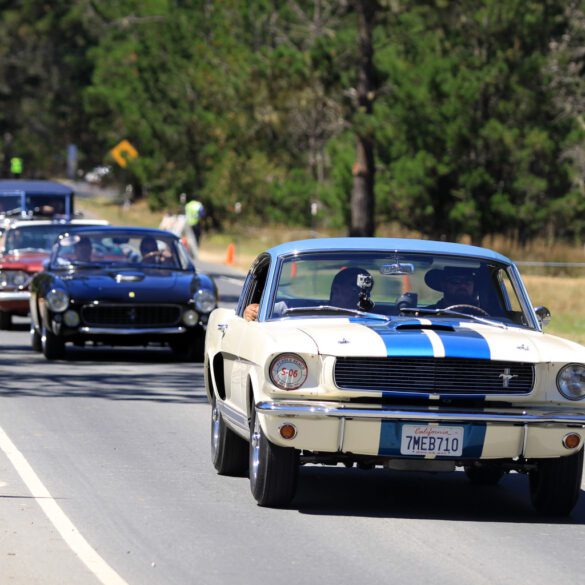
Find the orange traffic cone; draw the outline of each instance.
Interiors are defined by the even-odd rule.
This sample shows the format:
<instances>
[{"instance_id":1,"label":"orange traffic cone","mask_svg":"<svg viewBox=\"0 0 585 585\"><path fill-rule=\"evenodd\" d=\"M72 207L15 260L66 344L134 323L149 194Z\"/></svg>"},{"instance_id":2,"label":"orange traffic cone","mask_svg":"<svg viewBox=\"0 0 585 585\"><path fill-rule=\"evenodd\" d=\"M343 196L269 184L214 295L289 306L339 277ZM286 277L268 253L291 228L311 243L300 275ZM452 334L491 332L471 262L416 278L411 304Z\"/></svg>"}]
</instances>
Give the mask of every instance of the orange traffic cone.
<instances>
[{"instance_id":1,"label":"orange traffic cone","mask_svg":"<svg viewBox=\"0 0 585 585\"><path fill-rule=\"evenodd\" d=\"M294 260L291 264L291 270L290 274L291 278L293 278L297 276L297 264Z\"/></svg>"},{"instance_id":2,"label":"orange traffic cone","mask_svg":"<svg viewBox=\"0 0 585 585\"><path fill-rule=\"evenodd\" d=\"M234 243L230 243L228 246L227 250L225 263L228 265L234 265L235 247Z\"/></svg>"},{"instance_id":3,"label":"orange traffic cone","mask_svg":"<svg viewBox=\"0 0 585 585\"><path fill-rule=\"evenodd\" d=\"M411 291L410 278L408 275L403 275L402 280L402 288L401 292L404 293Z\"/></svg>"}]
</instances>

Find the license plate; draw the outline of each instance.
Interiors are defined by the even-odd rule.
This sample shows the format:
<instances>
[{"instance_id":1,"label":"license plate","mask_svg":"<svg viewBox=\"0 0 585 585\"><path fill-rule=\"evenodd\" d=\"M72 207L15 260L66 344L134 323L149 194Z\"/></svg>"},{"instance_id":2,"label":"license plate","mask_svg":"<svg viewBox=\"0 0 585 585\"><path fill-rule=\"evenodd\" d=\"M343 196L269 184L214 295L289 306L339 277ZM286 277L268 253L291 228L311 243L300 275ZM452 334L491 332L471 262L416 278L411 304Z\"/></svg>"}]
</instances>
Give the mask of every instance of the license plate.
<instances>
[{"instance_id":1,"label":"license plate","mask_svg":"<svg viewBox=\"0 0 585 585\"><path fill-rule=\"evenodd\" d=\"M448 456L461 456L463 448L464 427L452 426L428 425L404 425L402 429L401 444L400 452L404 455L425 455Z\"/></svg>"}]
</instances>

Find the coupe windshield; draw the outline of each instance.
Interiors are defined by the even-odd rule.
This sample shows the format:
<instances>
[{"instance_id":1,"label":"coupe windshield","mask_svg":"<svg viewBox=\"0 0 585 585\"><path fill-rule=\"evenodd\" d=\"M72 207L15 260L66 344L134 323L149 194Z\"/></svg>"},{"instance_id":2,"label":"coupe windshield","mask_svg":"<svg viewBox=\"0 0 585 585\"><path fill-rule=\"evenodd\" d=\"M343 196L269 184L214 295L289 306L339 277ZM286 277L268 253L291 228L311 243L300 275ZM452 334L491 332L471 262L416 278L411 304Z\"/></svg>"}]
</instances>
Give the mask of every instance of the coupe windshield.
<instances>
[{"instance_id":1,"label":"coupe windshield","mask_svg":"<svg viewBox=\"0 0 585 585\"><path fill-rule=\"evenodd\" d=\"M68 229L65 225L53 224L55 225L37 225L23 226L16 228L7 230L4 245L4 252L10 252L21 250L37 250L50 251L58 236Z\"/></svg>"},{"instance_id":2,"label":"coupe windshield","mask_svg":"<svg viewBox=\"0 0 585 585\"><path fill-rule=\"evenodd\" d=\"M52 263L55 267L85 266L98 267L119 267L178 269L186 269L188 262L175 243L174 237L146 232L141 233L107 232L93 232L85 231L65 236L59 240Z\"/></svg>"},{"instance_id":3,"label":"coupe windshield","mask_svg":"<svg viewBox=\"0 0 585 585\"><path fill-rule=\"evenodd\" d=\"M462 256L445 256L436 254L406 253L355 252L351 253L304 254L284 260L281 266L269 318L304 316L308 314L335 314L329 307L338 307L387 317L454 318L468 318L479 322L534 327L532 319L525 311L521 300L526 297L511 266L481 259Z\"/></svg>"}]
</instances>

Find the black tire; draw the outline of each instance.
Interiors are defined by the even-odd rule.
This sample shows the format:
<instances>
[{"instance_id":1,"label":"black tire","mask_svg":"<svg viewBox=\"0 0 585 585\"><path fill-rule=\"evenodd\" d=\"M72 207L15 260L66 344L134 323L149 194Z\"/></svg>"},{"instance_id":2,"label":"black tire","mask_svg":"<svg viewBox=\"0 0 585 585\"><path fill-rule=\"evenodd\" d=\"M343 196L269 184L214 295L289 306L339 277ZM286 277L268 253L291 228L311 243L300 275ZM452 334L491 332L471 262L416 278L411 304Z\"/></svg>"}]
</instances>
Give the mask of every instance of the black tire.
<instances>
[{"instance_id":1,"label":"black tire","mask_svg":"<svg viewBox=\"0 0 585 585\"><path fill-rule=\"evenodd\" d=\"M62 359L65 354L65 345L63 339L57 336L48 328L42 322L41 329L41 338L42 352L46 359L49 360Z\"/></svg>"},{"instance_id":2,"label":"black tire","mask_svg":"<svg viewBox=\"0 0 585 585\"><path fill-rule=\"evenodd\" d=\"M212 462L219 475L236 476L246 476L248 469L248 443L242 438L232 431L226 424L217 406L216 400L213 399L211 415L211 452Z\"/></svg>"},{"instance_id":3,"label":"black tire","mask_svg":"<svg viewBox=\"0 0 585 585\"><path fill-rule=\"evenodd\" d=\"M259 506L270 507L282 507L287 506L295 495L299 466L299 452L292 448L285 448L270 443L263 433L256 415L255 409L253 407L250 427L249 464L249 472L251 491Z\"/></svg>"},{"instance_id":4,"label":"black tire","mask_svg":"<svg viewBox=\"0 0 585 585\"><path fill-rule=\"evenodd\" d=\"M465 466L464 470L468 478L473 484L480 485L497 485L505 473L504 470L496 465L484 464L486 465L474 466Z\"/></svg>"},{"instance_id":5,"label":"black tire","mask_svg":"<svg viewBox=\"0 0 585 585\"><path fill-rule=\"evenodd\" d=\"M200 334L185 336L178 340L171 341L170 344L171 349L177 358L182 361L202 363L204 360L204 349L205 333Z\"/></svg>"},{"instance_id":6,"label":"black tire","mask_svg":"<svg viewBox=\"0 0 585 585\"><path fill-rule=\"evenodd\" d=\"M566 457L538 460L536 469L529 472L530 493L533 506L540 514L563 516L569 515L576 503L579 496L583 469L583 448L577 453Z\"/></svg>"},{"instance_id":7,"label":"black tire","mask_svg":"<svg viewBox=\"0 0 585 585\"><path fill-rule=\"evenodd\" d=\"M38 352L42 352L42 345L41 336L35 327L33 323L31 323L30 332L31 347L33 351Z\"/></svg>"},{"instance_id":8,"label":"black tire","mask_svg":"<svg viewBox=\"0 0 585 585\"><path fill-rule=\"evenodd\" d=\"M12 328L12 314L8 312L4 311L0 311L0 330L11 330Z\"/></svg>"}]
</instances>

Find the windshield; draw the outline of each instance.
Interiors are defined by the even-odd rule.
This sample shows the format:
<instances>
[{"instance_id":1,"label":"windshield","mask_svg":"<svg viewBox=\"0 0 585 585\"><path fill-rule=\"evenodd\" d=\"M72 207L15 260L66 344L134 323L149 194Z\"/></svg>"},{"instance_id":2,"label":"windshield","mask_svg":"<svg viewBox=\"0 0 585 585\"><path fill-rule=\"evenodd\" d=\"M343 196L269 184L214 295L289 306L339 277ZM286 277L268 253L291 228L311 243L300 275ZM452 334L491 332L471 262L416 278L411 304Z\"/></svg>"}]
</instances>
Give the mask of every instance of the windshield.
<instances>
[{"instance_id":1,"label":"windshield","mask_svg":"<svg viewBox=\"0 0 585 585\"><path fill-rule=\"evenodd\" d=\"M67 235L60 240L51 263L53 267L71 267L75 266L152 268L169 269L188 269L185 258L180 255L173 236L162 235L145 232L141 233L107 232L84 232Z\"/></svg>"},{"instance_id":2,"label":"windshield","mask_svg":"<svg viewBox=\"0 0 585 585\"><path fill-rule=\"evenodd\" d=\"M66 204L66 196L62 195L26 195L26 209L36 215L47 216L60 215L64 215L67 213Z\"/></svg>"},{"instance_id":3,"label":"windshield","mask_svg":"<svg viewBox=\"0 0 585 585\"><path fill-rule=\"evenodd\" d=\"M9 214L21 211L22 205L22 200L20 195L0 195L0 214Z\"/></svg>"},{"instance_id":4,"label":"windshield","mask_svg":"<svg viewBox=\"0 0 585 585\"><path fill-rule=\"evenodd\" d=\"M23 226L16 228L7 230L5 235L4 252L13 252L19 250L37 250L50 251L58 236L68 229L67 226L55 224L53 225L37 225Z\"/></svg>"},{"instance_id":5,"label":"windshield","mask_svg":"<svg viewBox=\"0 0 585 585\"><path fill-rule=\"evenodd\" d=\"M306 316L310 313L324 315L344 314L330 307L340 307L349 315L352 311L391 318L398 317L411 318L415 316L422 318L466 318L488 324L493 323L530 327L533 322L525 313L521 300L525 291L517 290L511 266L495 262L462 256L443 256L438 254L361 252L304 254L282 261L273 300L267 314L271 318Z\"/></svg>"}]
</instances>

